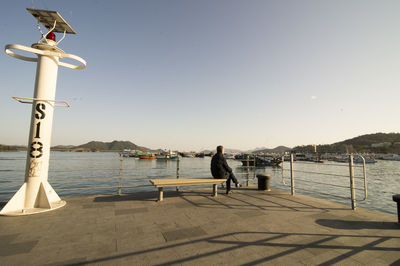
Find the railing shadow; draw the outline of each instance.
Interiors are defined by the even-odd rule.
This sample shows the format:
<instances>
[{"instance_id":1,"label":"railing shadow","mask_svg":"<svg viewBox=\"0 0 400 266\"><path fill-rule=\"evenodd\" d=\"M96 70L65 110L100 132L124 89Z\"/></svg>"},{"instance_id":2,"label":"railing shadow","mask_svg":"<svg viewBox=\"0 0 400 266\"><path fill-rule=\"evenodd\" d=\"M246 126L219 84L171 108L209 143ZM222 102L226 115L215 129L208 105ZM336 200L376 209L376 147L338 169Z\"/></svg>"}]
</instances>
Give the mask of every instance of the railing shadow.
<instances>
[{"instance_id":1,"label":"railing shadow","mask_svg":"<svg viewBox=\"0 0 400 266\"><path fill-rule=\"evenodd\" d=\"M196 207L203 208L212 208L248 209L282 211L289 211L287 210L306 212L328 212L334 210L350 210L347 208L324 207L308 204L292 198L283 197L282 193L272 191L264 194L255 194L245 193L245 191L256 190L252 188L239 188L231 195L219 197L212 197L208 195L203 195L206 201L202 200L192 199L189 197L183 197L181 198ZM187 194L181 194L181 196L201 195L194 191L192 191ZM282 200L296 204L296 206L291 206L291 205L282 203ZM252 203L250 199L257 200L257 204Z\"/></svg>"},{"instance_id":2,"label":"railing shadow","mask_svg":"<svg viewBox=\"0 0 400 266\"><path fill-rule=\"evenodd\" d=\"M164 261L154 265L175 265L183 263L196 263L196 260L204 258L212 258L212 256L230 252L239 252L241 248L248 250L248 247L258 247L257 251L259 252L261 248L266 248L266 257L257 252L259 259L249 259L249 261L241 263L237 262L238 265L256 265L272 261L292 254L297 252L313 250L318 251L325 250L330 251L334 250L341 251L334 257L320 262L319 265L330 265L341 262L361 252L381 252L381 256L386 252L400 252L400 247L396 246L381 246L385 242L390 243L391 240L399 241L400 237L368 235L334 234L270 232L269 232L235 232L215 236L182 242L146 249L139 250L91 260L86 260L65 265L80 265L104 263L111 263L115 260L138 256L144 254L150 256L159 252L184 246L193 245L193 252L176 257L164 257ZM214 250L202 250L196 249L198 243L203 243L213 246ZM352 239L352 244L338 244L341 238ZM292 240L297 237L302 241L296 242ZM253 237L253 241L248 239ZM306 253L310 257L311 253Z\"/></svg>"},{"instance_id":3,"label":"railing shadow","mask_svg":"<svg viewBox=\"0 0 400 266\"><path fill-rule=\"evenodd\" d=\"M96 202L108 202L129 201L156 201L157 199L157 192L153 191L155 192L137 192L128 194L116 195L108 195L96 196L93 201ZM168 193L165 193L164 198L173 197L177 197L180 195L179 192L173 191L168 191Z\"/></svg>"},{"instance_id":4,"label":"railing shadow","mask_svg":"<svg viewBox=\"0 0 400 266\"><path fill-rule=\"evenodd\" d=\"M249 188L239 188L233 194L225 195L220 195L214 198L208 190L169 190L164 192L164 201L167 205L169 199L178 198L185 201L195 207L202 208L218 208L241 209L239 210L250 209L270 211L288 211L288 210L300 212L328 212L332 210L348 210L347 208L323 207L302 202L293 198L287 197L283 197L282 193L272 191L264 194L258 194L246 193L247 190L252 191L255 189ZM136 192L131 194L113 195L106 196L106 195L95 197L93 201L96 202L107 202L130 201L139 201L156 202L158 193L157 191L145 192ZM282 203L282 201L286 201L295 205ZM252 202L252 200L256 200L257 204Z\"/></svg>"}]
</instances>

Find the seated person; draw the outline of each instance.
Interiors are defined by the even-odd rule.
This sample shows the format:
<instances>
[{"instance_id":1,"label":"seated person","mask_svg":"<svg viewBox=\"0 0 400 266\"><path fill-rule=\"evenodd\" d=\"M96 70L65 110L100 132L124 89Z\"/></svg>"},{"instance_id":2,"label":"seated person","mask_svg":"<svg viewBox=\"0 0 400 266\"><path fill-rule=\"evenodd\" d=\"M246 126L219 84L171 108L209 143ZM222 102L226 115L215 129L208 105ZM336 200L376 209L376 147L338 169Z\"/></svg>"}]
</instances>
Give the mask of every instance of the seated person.
<instances>
[{"instance_id":1,"label":"seated person","mask_svg":"<svg viewBox=\"0 0 400 266\"><path fill-rule=\"evenodd\" d=\"M226 194L229 194L231 191L231 180L235 183L236 187L237 187L241 186L236 178L233 173L231 168L228 165L225 158L224 157L224 147L222 146L218 146L217 149L217 153L212 157L211 164L211 170L212 176L216 179L227 179L226 184L227 182Z\"/></svg>"}]
</instances>

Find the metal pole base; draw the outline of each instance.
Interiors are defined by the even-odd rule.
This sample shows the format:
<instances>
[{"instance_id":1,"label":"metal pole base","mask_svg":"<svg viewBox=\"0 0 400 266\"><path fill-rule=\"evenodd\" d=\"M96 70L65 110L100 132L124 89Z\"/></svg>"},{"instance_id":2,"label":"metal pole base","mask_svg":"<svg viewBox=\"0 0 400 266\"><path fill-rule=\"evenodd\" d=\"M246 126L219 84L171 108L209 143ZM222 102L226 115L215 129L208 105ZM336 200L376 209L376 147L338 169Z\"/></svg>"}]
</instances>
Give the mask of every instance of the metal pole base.
<instances>
[{"instance_id":1,"label":"metal pole base","mask_svg":"<svg viewBox=\"0 0 400 266\"><path fill-rule=\"evenodd\" d=\"M36 198L35 203L33 207L25 207L26 197L26 191L27 183L24 183L21 187L8 202L3 208L0 212L0 215L9 216L15 216L28 215L50 211L60 208L66 205L66 202L60 199L58 195L47 181L40 183Z\"/></svg>"}]
</instances>

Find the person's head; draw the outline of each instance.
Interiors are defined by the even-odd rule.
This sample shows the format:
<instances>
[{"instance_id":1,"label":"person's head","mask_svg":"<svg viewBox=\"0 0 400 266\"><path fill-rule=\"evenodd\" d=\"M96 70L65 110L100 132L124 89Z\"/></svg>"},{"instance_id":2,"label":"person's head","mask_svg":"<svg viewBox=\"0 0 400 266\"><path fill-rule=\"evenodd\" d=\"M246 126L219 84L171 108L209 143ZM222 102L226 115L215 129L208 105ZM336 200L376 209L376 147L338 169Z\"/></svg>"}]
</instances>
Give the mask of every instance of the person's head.
<instances>
[{"instance_id":1,"label":"person's head","mask_svg":"<svg viewBox=\"0 0 400 266\"><path fill-rule=\"evenodd\" d=\"M220 146L217 146L217 153L221 153L224 154L224 147L222 145L218 145Z\"/></svg>"}]
</instances>

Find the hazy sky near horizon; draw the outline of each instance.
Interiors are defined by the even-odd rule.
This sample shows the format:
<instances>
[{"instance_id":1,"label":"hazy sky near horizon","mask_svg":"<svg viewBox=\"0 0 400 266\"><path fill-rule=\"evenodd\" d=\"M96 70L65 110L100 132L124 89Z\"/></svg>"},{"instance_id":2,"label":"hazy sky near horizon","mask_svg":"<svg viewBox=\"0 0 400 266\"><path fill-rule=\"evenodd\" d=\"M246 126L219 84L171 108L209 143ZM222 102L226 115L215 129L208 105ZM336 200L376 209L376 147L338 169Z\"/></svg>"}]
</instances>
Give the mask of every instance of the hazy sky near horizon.
<instances>
[{"instance_id":1,"label":"hazy sky near horizon","mask_svg":"<svg viewBox=\"0 0 400 266\"><path fill-rule=\"evenodd\" d=\"M380 132L400 132L399 100L400 92L400 1L317 1L262 0L246 1L229 0L107 1L43 1L33 0L33 8L57 10L79 34L67 36L60 46L66 52L80 56L88 62L85 70L73 70L59 67L56 100L65 100L71 104L72 108L57 108L54 114L52 145L78 145L93 140L103 141L128 140L145 147L187 150L213 149L217 145L244 150L262 146L270 148L280 145L291 147L304 144L328 144L365 134ZM24 9L32 7L32 0L18 1L4 0L0 12L0 40L3 50L0 54L0 103L1 119L0 144L27 145L30 125L31 105L14 102L12 96L33 97L36 64L15 59L5 54L4 45L13 43L29 46L40 38L33 16Z\"/></svg>"}]
</instances>

